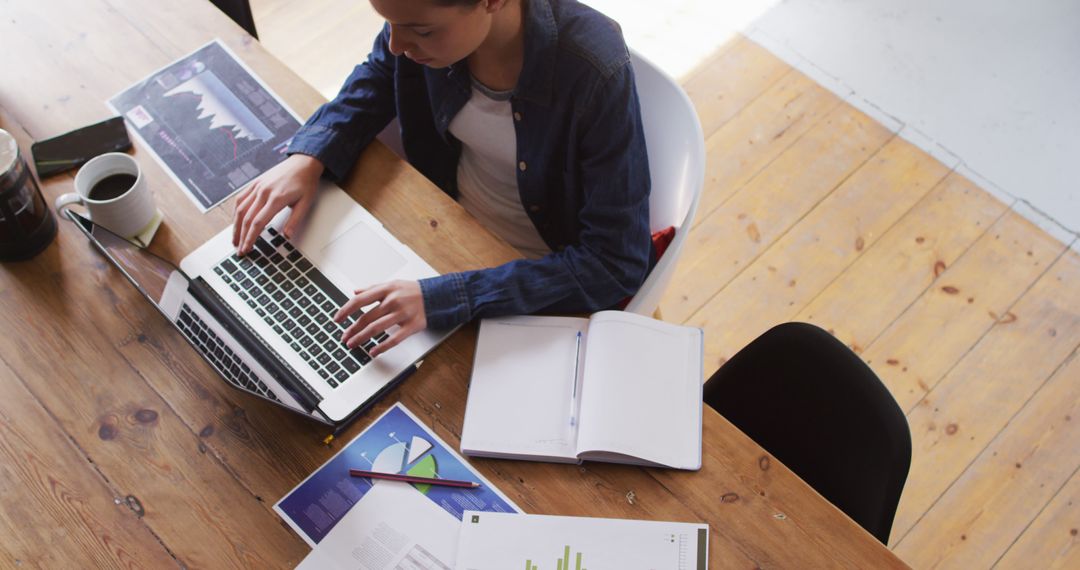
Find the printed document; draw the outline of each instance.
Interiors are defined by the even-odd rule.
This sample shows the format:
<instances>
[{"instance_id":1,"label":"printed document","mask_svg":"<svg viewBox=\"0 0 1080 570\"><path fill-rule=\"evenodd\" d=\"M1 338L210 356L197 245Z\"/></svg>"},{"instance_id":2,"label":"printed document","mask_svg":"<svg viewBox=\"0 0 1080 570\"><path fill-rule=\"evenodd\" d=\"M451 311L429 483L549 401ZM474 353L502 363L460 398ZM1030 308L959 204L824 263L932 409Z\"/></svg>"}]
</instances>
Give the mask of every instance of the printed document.
<instances>
[{"instance_id":1,"label":"printed document","mask_svg":"<svg viewBox=\"0 0 1080 570\"><path fill-rule=\"evenodd\" d=\"M344 516L297 568L303 570L363 569L369 570L452 570L460 524L459 520L423 497L408 485L389 481L376 481L373 489Z\"/></svg>"},{"instance_id":2,"label":"printed document","mask_svg":"<svg viewBox=\"0 0 1080 570\"><path fill-rule=\"evenodd\" d=\"M456 520L460 520L466 509L499 512L520 512L519 508L405 408L398 402L278 502L274 507L275 512L312 547L321 543L345 518L356 506L364 502L372 491L382 485L397 486L413 494L415 499L425 501ZM481 486L475 489L375 480L349 475L349 468L415 476L479 482Z\"/></svg>"},{"instance_id":3,"label":"printed document","mask_svg":"<svg viewBox=\"0 0 1080 570\"><path fill-rule=\"evenodd\" d=\"M496 513L467 512L462 522L455 570L496 570L517 569L540 570L594 570L611 569L634 570L706 570L708 555L708 526L703 524L517 514L507 515Z\"/></svg>"}]
</instances>

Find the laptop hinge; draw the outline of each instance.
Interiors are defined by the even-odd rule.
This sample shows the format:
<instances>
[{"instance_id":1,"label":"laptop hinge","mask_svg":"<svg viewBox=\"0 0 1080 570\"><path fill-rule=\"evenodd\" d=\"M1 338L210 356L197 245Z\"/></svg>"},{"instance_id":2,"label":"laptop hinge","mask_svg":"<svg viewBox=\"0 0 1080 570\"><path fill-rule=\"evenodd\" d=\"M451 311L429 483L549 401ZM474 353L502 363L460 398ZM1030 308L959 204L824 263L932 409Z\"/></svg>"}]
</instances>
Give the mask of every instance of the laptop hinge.
<instances>
[{"instance_id":1,"label":"laptop hinge","mask_svg":"<svg viewBox=\"0 0 1080 570\"><path fill-rule=\"evenodd\" d=\"M203 278L198 277L190 281L189 292L259 363L274 379L287 388L302 400L301 404L310 412L316 410L320 400L318 395L303 378L255 333L211 287Z\"/></svg>"}]
</instances>

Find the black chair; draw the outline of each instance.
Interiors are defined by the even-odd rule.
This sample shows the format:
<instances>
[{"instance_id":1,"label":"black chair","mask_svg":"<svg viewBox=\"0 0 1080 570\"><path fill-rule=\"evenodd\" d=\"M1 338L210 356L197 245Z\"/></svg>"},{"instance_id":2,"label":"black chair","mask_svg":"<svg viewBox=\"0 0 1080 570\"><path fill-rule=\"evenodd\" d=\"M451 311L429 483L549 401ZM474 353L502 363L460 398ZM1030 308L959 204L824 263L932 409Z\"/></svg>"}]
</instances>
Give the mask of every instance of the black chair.
<instances>
[{"instance_id":1,"label":"black chair","mask_svg":"<svg viewBox=\"0 0 1080 570\"><path fill-rule=\"evenodd\" d=\"M254 19L249 0L211 0L212 3L248 32L253 37L258 39Z\"/></svg>"},{"instance_id":2,"label":"black chair","mask_svg":"<svg viewBox=\"0 0 1080 570\"><path fill-rule=\"evenodd\" d=\"M903 412L873 371L842 343L821 328L805 323L785 323L768 331L733 356L704 385L704 402L720 413L880 541L887 544L897 505L911 464L911 434Z\"/></svg>"}]
</instances>

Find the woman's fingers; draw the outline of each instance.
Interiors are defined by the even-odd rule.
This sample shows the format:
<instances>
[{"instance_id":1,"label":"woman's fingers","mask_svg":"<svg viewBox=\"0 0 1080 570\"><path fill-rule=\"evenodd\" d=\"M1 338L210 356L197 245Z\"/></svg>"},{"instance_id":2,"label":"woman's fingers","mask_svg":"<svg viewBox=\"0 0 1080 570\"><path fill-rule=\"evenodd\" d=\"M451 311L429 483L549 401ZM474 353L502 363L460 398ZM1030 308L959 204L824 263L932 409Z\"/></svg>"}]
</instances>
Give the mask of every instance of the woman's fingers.
<instances>
[{"instance_id":1,"label":"woman's fingers","mask_svg":"<svg viewBox=\"0 0 1080 570\"><path fill-rule=\"evenodd\" d=\"M291 239L300 223L305 219L306 215L314 201L314 194L306 193L293 205L293 209L288 219L283 228L283 233L286 238Z\"/></svg>"},{"instance_id":2,"label":"woman's fingers","mask_svg":"<svg viewBox=\"0 0 1080 570\"><path fill-rule=\"evenodd\" d=\"M426 327L426 316L424 312L423 299L418 282L400 280L378 285L369 289L356 291L356 295L343 306L334 317L335 321L341 322L349 315L354 314L365 306L376 304L371 310L360 315L342 334L342 341L351 348L364 344L372 337L386 331L395 325L400 327L370 351L372 356L380 354L399 344L405 339Z\"/></svg>"},{"instance_id":3,"label":"woman's fingers","mask_svg":"<svg viewBox=\"0 0 1080 570\"><path fill-rule=\"evenodd\" d=\"M259 212L264 206L268 198L269 192L257 192L248 206L245 212L245 218L241 225L240 242L238 249L238 253L245 254L249 251L250 247L248 244L252 221L255 213Z\"/></svg>"},{"instance_id":4,"label":"woman's fingers","mask_svg":"<svg viewBox=\"0 0 1080 570\"><path fill-rule=\"evenodd\" d=\"M282 208L278 199L270 198L258 212L251 216L249 216L250 224L246 232L246 238L241 247L244 252L250 251L253 246L255 241L269 222Z\"/></svg>"},{"instance_id":5,"label":"woman's fingers","mask_svg":"<svg viewBox=\"0 0 1080 570\"><path fill-rule=\"evenodd\" d=\"M398 320L403 316L398 313L391 312L380 317L369 323L357 333L351 336L345 336L344 343L350 348L354 348L367 341L379 331L383 331L398 323ZM350 331L354 328L350 326Z\"/></svg>"},{"instance_id":6,"label":"woman's fingers","mask_svg":"<svg viewBox=\"0 0 1080 570\"><path fill-rule=\"evenodd\" d=\"M421 329L414 323L404 323L398 330L389 335L389 337L376 345L369 353L373 358L400 344L404 340Z\"/></svg>"},{"instance_id":7,"label":"woman's fingers","mask_svg":"<svg viewBox=\"0 0 1080 570\"><path fill-rule=\"evenodd\" d=\"M343 333L342 340L347 343L349 339L355 338L373 322L392 312L388 306L384 303L380 303L369 311L359 316ZM366 341L371 335L358 340Z\"/></svg>"},{"instance_id":8,"label":"woman's fingers","mask_svg":"<svg viewBox=\"0 0 1080 570\"><path fill-rule=\"evenodd\" d=\"M239 246L242 232L242 228L256 188L258 185L258 181L250 186L237 197L235 204L233 231L233 237L232 242L235 248Z\"/></svg>"},{"instance_id":9,"label":"woman's fingers","mask_svg":"<svg viewBox=\"0 0 1080 570\"><path fill-rule=\"evenodd\" d=\"M333 317L333 320L340 323L349 316L354 314L362 308L380 299L379 293L375 288L364 290L355 290L356 295L351 299L345 303Z\"/></svg>"}]
</instances>

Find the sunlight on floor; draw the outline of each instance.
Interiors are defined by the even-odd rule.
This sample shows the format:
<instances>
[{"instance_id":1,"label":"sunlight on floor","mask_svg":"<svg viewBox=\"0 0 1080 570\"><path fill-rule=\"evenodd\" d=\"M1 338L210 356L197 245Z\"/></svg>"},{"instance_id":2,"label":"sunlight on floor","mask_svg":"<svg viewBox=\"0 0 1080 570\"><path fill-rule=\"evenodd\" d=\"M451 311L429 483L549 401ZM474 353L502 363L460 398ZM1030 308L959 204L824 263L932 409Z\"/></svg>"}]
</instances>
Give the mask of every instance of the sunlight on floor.
<instances>
[{"instance_id":1,"label":"sunlight on floor","mask_svg":"<svg viewBox=\"0 0 1080 570\"><path fill-rule=\"evenodd\" d=\"M628 45L677 79L682 79L736 34L767 11L777 0L737 0L733 1L701 0L671 0L661 4L653 0L592 0L586 3L613 18L621 24Z\"/></svg>"},{"instance_id":2,"label":"sunlight on floor","mask_svg":"<svg viewBox=\"0 0 1080 570\"><path fill-rule=\"evenodd\" d=\"M351 69L363 59L383 23L366 0L306 0L302 6L288 4L288 0L251 0L262 43L327 98L333 98ZM593 0L586 3L619 21L629 45L675 78L682 79L732 37L764 13L777 0L740 0L720 2L713 0L670 0L663 4L652 0Z\"/></svg>"}]
</instances>

